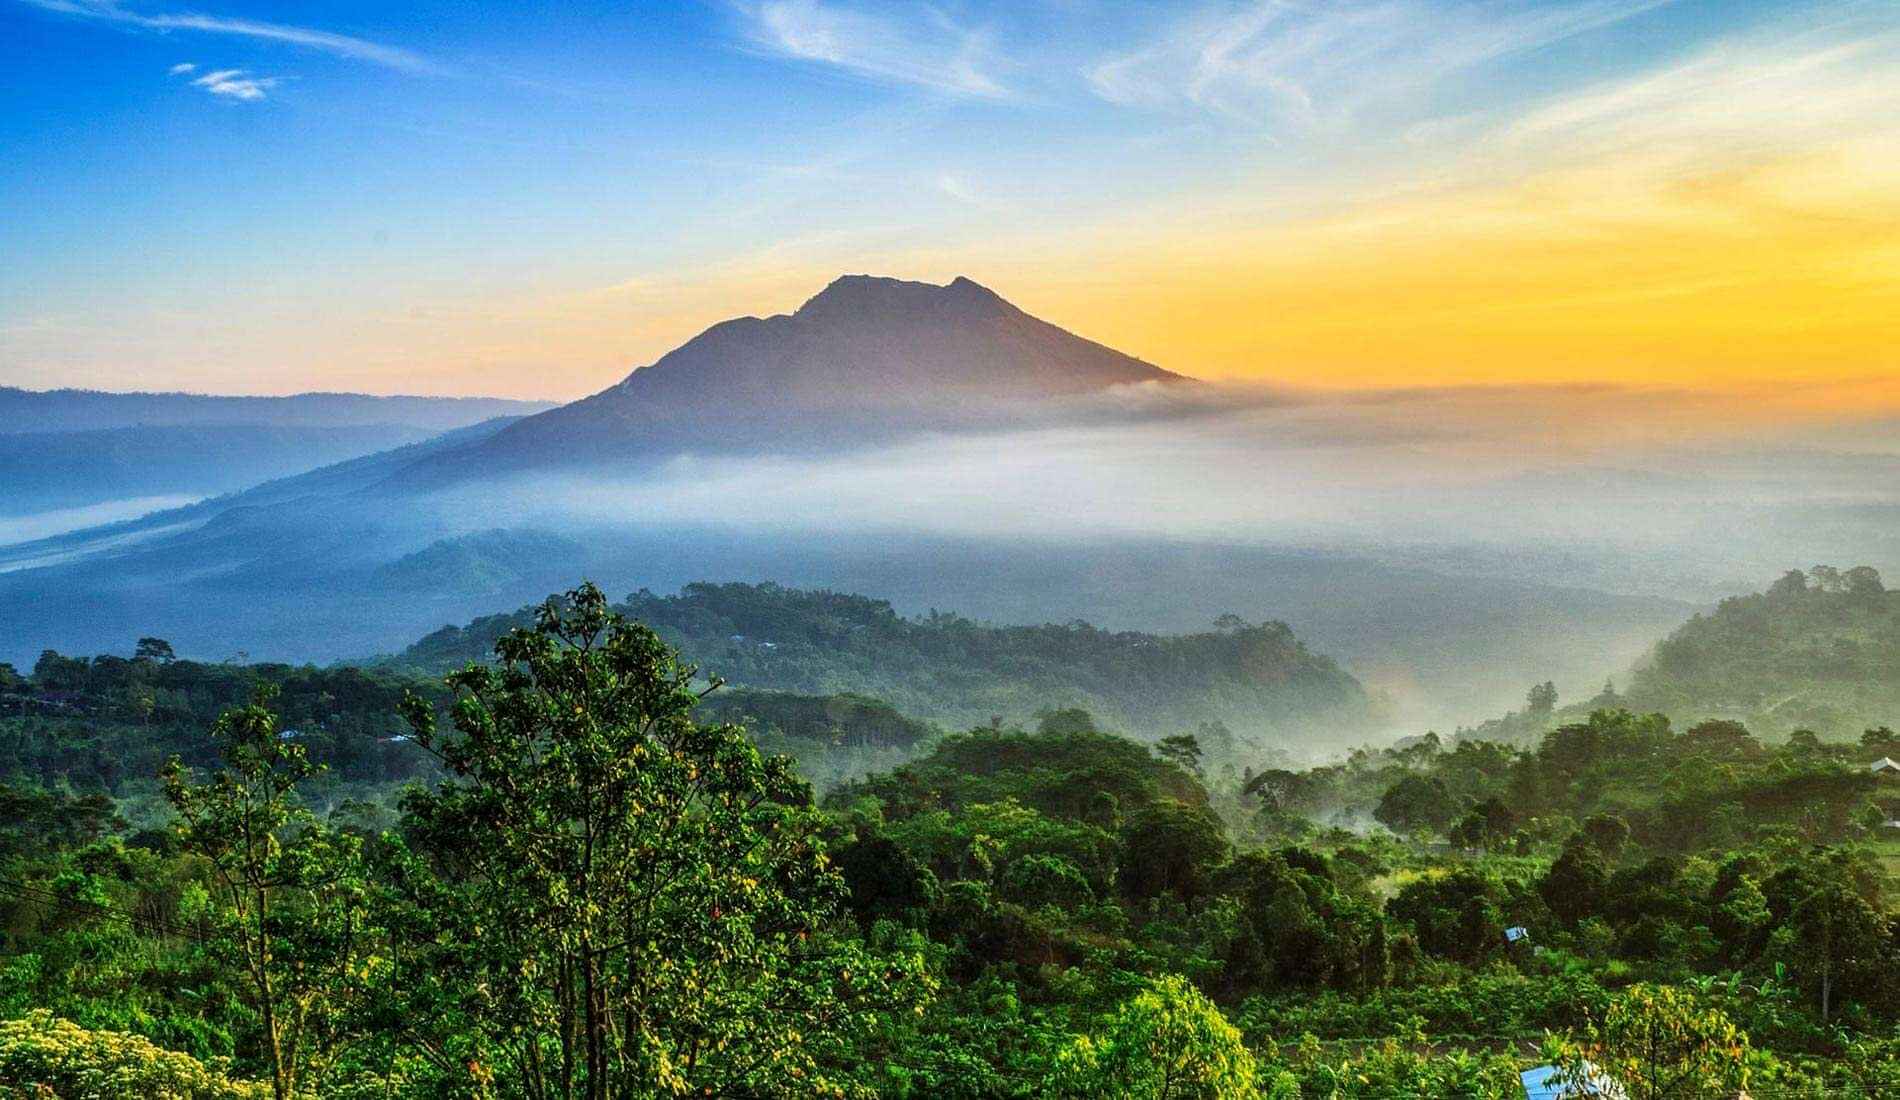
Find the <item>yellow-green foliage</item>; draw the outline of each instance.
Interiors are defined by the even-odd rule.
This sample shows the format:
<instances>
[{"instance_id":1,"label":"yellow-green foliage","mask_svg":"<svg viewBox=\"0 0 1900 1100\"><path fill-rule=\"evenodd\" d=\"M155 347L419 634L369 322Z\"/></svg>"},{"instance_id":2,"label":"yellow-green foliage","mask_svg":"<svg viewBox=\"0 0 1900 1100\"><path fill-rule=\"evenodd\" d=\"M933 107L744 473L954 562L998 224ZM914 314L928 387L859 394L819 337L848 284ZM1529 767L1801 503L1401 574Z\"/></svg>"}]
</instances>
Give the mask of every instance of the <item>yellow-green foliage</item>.
<instances>
[{"instance_id":1,"label":"yellow-green foliage","mask_svg":"<svg viewBox=\"0 0 1900 1100\"><path fill-rule=\"evenodd\" d=\"M1058 1057L1051 1091L1060 1096L1091 1097L1117 1096L1140 1100L1250 1100L1257 1095L1255 1061L1238 1032L1211 1002L1184 979L1171 975L1153 981L1148 989L1127 1000L1098 1034L1081 1036Z\"/></svg>"},{"instance_id":2,"label":"yellow-green foliage","mask_svg":"<svg viewBox=\"0 0 1900 1100\"><path fill-rule=\"evenodd\" d=\"M267 1084L233 1080L187 1055L161 1049L142 1037L109 1031L90 1031L41 1011L22 1018L0 1022L0 1098L7 1100L148 1100L263 1100L272 1094Z\"/></svg>"},{"instance_id":3,"label":"yellow-green foliage","mask_svg":"<svg viewBox=\"0 0 1900 1100\"><path fill-rule=\"evenodd\" d=\"M1721 1011L1704 1005L1692 994L1674 985L1635 985L1614 1001L1600 1024L1591 1024L1585 1041L1564 1053L1561 1078L1568 1084L1581 1085L1600 1069L1622 1084L1632 1100L1671 1100L1675 1098L1730 1097L1744 1093L1753 1069L1750 1038Z\"/></svg>"}]
</instances>

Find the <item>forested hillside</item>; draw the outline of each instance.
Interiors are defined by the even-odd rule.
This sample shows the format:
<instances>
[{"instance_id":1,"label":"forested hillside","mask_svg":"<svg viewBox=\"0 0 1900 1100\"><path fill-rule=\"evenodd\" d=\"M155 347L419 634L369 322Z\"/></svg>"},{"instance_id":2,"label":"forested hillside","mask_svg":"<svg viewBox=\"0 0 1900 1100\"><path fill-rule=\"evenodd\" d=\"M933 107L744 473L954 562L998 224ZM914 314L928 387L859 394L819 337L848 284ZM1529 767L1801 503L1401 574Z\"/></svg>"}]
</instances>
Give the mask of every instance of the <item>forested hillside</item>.
<instances>
[{"instance_id":1,"label":"forested hillside","mask_svg":"<svg viewBox=\"0 0 1900 1100\"><path fill-rule=\"evenodd\" d=\"M205 663L175 660L163 639L144 639L135 658L106 655L88 659L47 652L24 674L0 663L0 774L10 783L113 797L119 809L141 822L158 816L156 776L167 760L178 756L193 767L215 764L218 750L207 732L222 713L248 703L262 686L270 689L284 736L329 769L322 784L305 792L323 807L353 796L372 797L396 783L435 775L431 762L410 743L398 708L406 690L443 698L441 686L360 669Z\"/></svg>"},{"instance_id":2,"label":"forested hillside","mask_svg":"<svg viewBox=\"0 0 1900 1100\"><path fill-rule=\"evenodd\" d=\"M827 591L805 591L768 584L690 584L673 596L636 592L616 609L654 629L694 660L736 685L810 694L858 693L878 698L907 714L956 728L1002 720L1020 723L1049 708L1084 707L1119 729L1156 737L1218 723L1242 738L1276 735L1310 743L1361 737L1373 728L1377 709L1363 688L1334 662L1311 652L1281 622L1247 623L1229 616L1207 632L1177 636L1105 631L1081 623L999 627L941 612L914 619L899 616L886 601ZM386 667L433 674L488 656L498 636L532 620L526 609L435 632L385 663Z\"/></svg>"},{"instance_id":3,"label":"forested hillside","mask_svg":"<svg viewBox=\"0 0 1900 1100\"><path fill-rule=\"evenodd\" d=\"M1764 592L1725 600L1714 612L1694 618L1658 645L1651 659L1638 669L1626 693L1631 705L1679 716L1740 718L1765 735L1783 735L1800 728L1835 737L1856 736L1865 727L1894 722L1900 715L1900 591L1887 591L1878 572L1866 565L1847 569L1816 565L1811 571L1791 571Z\"/></svg>"},{"instance_id":4,"label":"forested hillside","mask_svg":"<svg viewBox=\"0 0 1900 1100\"><path fill-rule=\"evenodd\" d=\"M1716 719L1742 721L1759 736L1781 739L1802 730L1826 740L1854 740L1866 730L1900 722L1900 592L1886 590L1877 570L1863 566L1843 570L1825 565L1788 572L1765 592L1725 599L1710 613L1696 615L1657 643L1619 690L1612 682L1574 701L1561 700L1557 685L1547 682L1532 689L1525 708L1457 731L1458 738L1532 744L1555 727L1609 707L1663 713L1682 726Z\"/></svg>"},{"instance_id":5,"label":"forested hillside","mask_svg":"<svg viewBox=\"0 0 1900 1100\"><path fill-rule=\"evenodd\" d=\"M396 784L440 777L434 759L414 745L399 707L406 694L439 703L448 697L440 678L411 676L382 669L198 662L175 659L163 639L141 639L135 656L68 657L48 650L24 673L0 663L0 780L113 797L123 811L143 819L157 812L154 781L161 764L176 755L195 767L214 764L217 750L207 731L221 714L249 702L260 688L269 689L281 732L326 771L323 781L304 792L326 806L354 798L393 806ZM700 704L701 720L742 724L766 752L790 754L822 789L874 767L895 766L942 732L937 727L902 714L879 700L853 695L815 695L728 688L707 695Z\"/></svg>"}]
</instances>

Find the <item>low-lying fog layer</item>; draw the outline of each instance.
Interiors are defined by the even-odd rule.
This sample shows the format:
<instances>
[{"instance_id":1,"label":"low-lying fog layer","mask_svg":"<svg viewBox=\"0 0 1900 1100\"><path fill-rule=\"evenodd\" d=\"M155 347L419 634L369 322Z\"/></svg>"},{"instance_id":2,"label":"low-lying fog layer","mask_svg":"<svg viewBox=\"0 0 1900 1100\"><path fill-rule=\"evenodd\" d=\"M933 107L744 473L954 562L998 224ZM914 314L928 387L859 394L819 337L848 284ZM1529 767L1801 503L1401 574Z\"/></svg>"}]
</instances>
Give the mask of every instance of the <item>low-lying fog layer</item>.
<instances>
[{"instance_id":1,"label":"low-lying fog layer","mask_svg":"<svg viewBox=\"0 0 1900 1100\"><path fill-rule=\"evenodd\" d=\"M1900 576L1900 460L1876 419L1789 415L1790 404L1609 388L1503 389L1328 395L1200 387L1122 391L1039 420L1016 410L982 430L920 437L898 446L856 446L849 428L823 456L683 456L606 472L484 479L477 464L466 487L418 498L335 474L141 523L18 549L17 571L0 574L0 610L24 659L46 646L94 653L155 632L188 650L323 661L398 648L437 626L516 606L589 576L616 594L701 580L768 580L886 597L907 614L935 607L1000 622L1089 621L1112 629L1203 630L1221 613L1287 621L1303 639L1397 701L1402 732L1483 719L1521 701L1528 684L1554 678L1568 700L1592 693L1676 624L1727 593L1759 589L1791 566L1868 563Z\"/></svg>"},{"instance_id":2,"label":"low-lying fog layer","mask_svg":"<svg viewBox=\"0 0 1900 1100\"><path fill-rule=\"evenodd\" d=\"M892 598L905 611L937 606L1002 621L1082 618L1106 626L1169 630L1201 629L1221 611L1288 620L1309 642L1400 700L1407 721L1442 724L1479 718L1519 701L1528 682L1557 677L1571 699L1626 671L1666 629L1723 595L1760 588L1785 568L1839 560L1900 567L1900 456L1881 449L1878 425L1848 418L1776 417L1730 397L1603 388L1505 389L1328 395L1209 388L1182 394L1142 389L1091 402L1061 423L921 438L904 444L819 457L675 457L635 476L588 474L513 479L442 494L420 511L443 534L501 525L571 534L592 546L610 584L667 588L690 579L764 579L847 588Z\"/></svg>"},{"instance_id":3,"label":"low-lying fog layer","mask_svg":"<svg viewBox=\"0 0 1900 1100\"><path fill-rule=\"evenodd\" d=\"M201 497L189 495L156 495L113 500L76 507L51 510L22 515L0 516L0 547L49 538L66 533L135 518L154 512L181 507L197 502Z\"/></svg>"},{"instance_id":4,"label":"low-lying fog layer","mask_svg":"<svg viewBox=\"0 0 1900 1100\"><path fill-rule=\"evenodd\" d=\"M1338 549L1410 560L1422 554L1440 568L1512 571L1542 581L1701 598L1853 544L1862 558L1892 560L1900 529L1881 510L1900 503L1900 456L1871 445L1880 436L1869 424L1811 418L1766 427L1738 401L1697 394L1576 388L1433 391L1324 397L1216 388L1185 399L1146 389L1115 398L1146 415L986 434L930 437L899 446L822 458L676 458L639 477L538 477L447 494L442 515L509 515L527 524L729 524L745 528L850 534L894 530L964 537L1196 540ZM1827 531L1793 518L1818 508L1837 516ZM1431 547L1467 547L1464 562Z\"/></svg>"}]
</instances>

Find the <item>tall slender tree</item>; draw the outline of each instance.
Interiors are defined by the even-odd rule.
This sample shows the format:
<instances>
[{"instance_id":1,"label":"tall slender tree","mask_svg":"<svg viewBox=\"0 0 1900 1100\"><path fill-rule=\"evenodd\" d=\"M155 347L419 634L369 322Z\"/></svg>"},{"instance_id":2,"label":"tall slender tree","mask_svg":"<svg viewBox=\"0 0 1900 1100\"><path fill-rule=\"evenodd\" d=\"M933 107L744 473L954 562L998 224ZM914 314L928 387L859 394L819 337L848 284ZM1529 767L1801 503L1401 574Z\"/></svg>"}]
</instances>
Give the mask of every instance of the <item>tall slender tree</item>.
<instances>
[{"instance_id":1,"label":"tall slender tree","mask_svg":"<svg viewBox=\"0 0 1900 1100\"><path fill-rule=\"evenodd\" d=\"M297 786L321 773L297 743L281 736L270 703L275 691L261 687L252 704L224 713L212 730L223 754L223 767L201 782L175 757L161 773L166 795L176 813L181 846L206 860L223 906L216 933L231 943L261 1023L263 1048L277 1100L307 1092L348 1039L353 994L360 989L360 963L371 939L365 920L365 886L358 838L328 830L300 802Z\"/></svg>"},{"instance_id":2,"label":"tall slender tree","mask_svg":"<svg viewBox=\"0 0 1900 1100\"><path fill-rule=\"evenodd\" d=\"M814 1096L852 1093L858 1041L876 1028L878 1014L910 1006L925 992L921 958L874 955L836 923L844 888L816 836L820 820L810 789L783 758L764 759L738 726L695 724L691 709L711 689L652 631L615 614L598 588L586 585L544 605L533 629L516 630L496 644L499 666L471 666L453 675L453 734L440 731L433 709L414 697L405 706L418 742L439 756L450 778L437 789L406 800L406 827L417 848L397 880L397 974L390 1005L429 1059L477 1091L591 1100L678 1095Z\"/></svg>"}]
</instances>

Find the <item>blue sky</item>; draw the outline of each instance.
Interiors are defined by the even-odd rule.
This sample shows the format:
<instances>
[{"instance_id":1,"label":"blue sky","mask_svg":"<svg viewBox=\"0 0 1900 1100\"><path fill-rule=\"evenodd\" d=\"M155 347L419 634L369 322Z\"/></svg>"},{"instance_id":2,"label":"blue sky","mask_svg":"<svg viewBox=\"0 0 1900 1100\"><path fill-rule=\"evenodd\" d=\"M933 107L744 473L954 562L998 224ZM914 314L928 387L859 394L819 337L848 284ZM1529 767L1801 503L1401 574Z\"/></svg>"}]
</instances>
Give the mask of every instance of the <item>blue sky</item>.
<instances>
[{"instance_id":1,"label":"blue sky","mask_svg":"<svg viewBox=\"0 0 1900 1100\"><path fill-rule=\"evenodd\" d=\"M722 315L790 309L842 269L944 279L961 271L1098 338L1153 345L1195 300L1228 317L1247 303L1178 286L1136 317L1145 294L1210 248L1271 227L1391 208L1395 196L1506 182L1561 161L1561 148L1501 142L1531 118L1564 119L1564 143L1587 137L1565 105L1619 103L1669 79L1704 106L1734 84L1738 111L1762 110L1778 156L1877 141L1891 96L1893 4L1614 0L1127 4L1064 0L989 5L807 2L540 5L203 3L0 0L0 383L275 392L319 387L569 396L594 390ZM1309 362L1252 362L1277 350L1242 332L1223 344L1131 348L1183 369L1221 376L1297 377ZM1748 153L1707 110L1672 128L1621 120L1597 163L1642 154L1660 133L1715 162ZM1798 132L1749 73L1786 69L1773 86L1821 101L1824 133ZM1247 270L1231 278L1272 288L1279 274Z\"/></svg>"}]
</instances>

